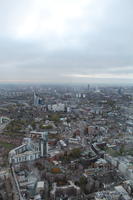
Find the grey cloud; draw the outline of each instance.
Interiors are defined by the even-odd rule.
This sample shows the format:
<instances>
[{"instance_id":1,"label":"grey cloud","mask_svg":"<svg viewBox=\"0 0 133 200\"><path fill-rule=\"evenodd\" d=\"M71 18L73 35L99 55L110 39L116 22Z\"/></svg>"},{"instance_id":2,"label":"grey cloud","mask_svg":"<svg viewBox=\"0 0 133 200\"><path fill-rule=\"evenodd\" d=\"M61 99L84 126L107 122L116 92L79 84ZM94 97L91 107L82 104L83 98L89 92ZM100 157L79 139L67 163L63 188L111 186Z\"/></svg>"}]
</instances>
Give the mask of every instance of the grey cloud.
<instances>
[{"instance_id":1,"label":"grey cloud","mask_svg":"<svg viewBox=\"0 0 133 200\"><path fill-rule=\"evenodd\" d=\"M35 38L30 37L22 39L20 38L15 38L12 31L15 28L11 26L17 26L22 23L25 12L27 13L32 1L22 1L21 3L16 0L10 1L6 0L2 2L0 10L0 30L1 28L0 36L0 80L4 77L9 79L29 79L33 80L37 79L42 80L42 79L54 81L58 81L60 76L60 81L64 81L69 82L70 78L61 77L62 74L96 74L100 73L123 74L133 74L133 41L132 37L133 33L133 28L132 24L133 14L132 10L133 2L132 0L107 0L95 0L95 3L92 8L93 13L88 13L91 11L86 7L84 15L79 19L68 20L69 32L65 33L61 37L56 35L55 33L51 33L51 35L47 36ZM97 9L100 6L104 7L104 14L100 19L99 16L95 16L97 11L102 12ZM89 28L91 18L93 18L92 30L90 32L90 26ZM78 29L79 23L81 29ZM77 80L82 82L85 80ZM46 16L50 14L47 12ZM40 16L42 17L43 12Z\"/></svg>"}]
</instances>

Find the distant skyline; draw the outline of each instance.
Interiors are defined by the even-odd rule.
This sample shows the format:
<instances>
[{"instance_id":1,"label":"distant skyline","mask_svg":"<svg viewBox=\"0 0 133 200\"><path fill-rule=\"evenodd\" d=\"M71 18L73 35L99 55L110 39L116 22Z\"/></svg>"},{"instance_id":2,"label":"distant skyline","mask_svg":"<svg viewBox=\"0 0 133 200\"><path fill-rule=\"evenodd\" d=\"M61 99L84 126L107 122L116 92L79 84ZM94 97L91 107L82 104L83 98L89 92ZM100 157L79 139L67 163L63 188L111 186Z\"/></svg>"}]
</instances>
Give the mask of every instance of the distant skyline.
<instances>
[{"instance_id":1,"label":"distant skyline","mask_svg":"<svg viewBox=\"0 0 133 200\"><path fill-rule=\"evenodd\" d=\"M132 24L133 14L133 0L21 0L1 0L0 3L0 83L69 83L112 84L133 84L133 28Z\"/></svg>"}]
</instances>

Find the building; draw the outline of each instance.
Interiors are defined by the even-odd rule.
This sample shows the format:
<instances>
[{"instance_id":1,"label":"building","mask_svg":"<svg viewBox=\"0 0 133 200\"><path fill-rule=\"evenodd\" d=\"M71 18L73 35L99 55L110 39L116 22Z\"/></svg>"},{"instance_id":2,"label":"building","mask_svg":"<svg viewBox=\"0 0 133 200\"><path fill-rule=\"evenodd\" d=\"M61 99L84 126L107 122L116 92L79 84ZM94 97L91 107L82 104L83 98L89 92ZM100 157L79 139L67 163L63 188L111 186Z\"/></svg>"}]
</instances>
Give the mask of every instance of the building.
<instances>
[{"instance_id":1,"label":"building","mask_svg":"<svg viewBox=\"0 0 133 200\"><path fill-rule=\"evenodd\" d=\"M72 181L67 181L69 182L65 185L62 185L58 186L57 183L53 183L52 185L52 189L50 193L51 199L54 200L58 197L63 196L67 196L65 195L69 196L73 195L75 196L79 194L80 194L80 188L73 183Z\"/></svg>"},{"instance_id":2,"label":"building","mask_svg":"<svg viewBox=\"0 0 133 200\"><path fill-rule=\"evenodd\" d=\"M131 200L130 196L129 195L125 189L124 190L123 186L119 185L120 186L116 186L115 189L121 196L121 199L126 200Z\"/></svg>"},{"instance_id":3,"label":"building","mask_svg":"<svg viewBox=\"0 0 133 200\"><path fill-rule=\"evenodd\" d=\"M42 102L41 104L42 100L39 96L34 93L34 106L40 106L38 105L42 104Z\"/></svg>"},{"instance_id":4,"label":"building","mask_svg":"<svg viewBox=\"0 0 133 200\"><path fill-rule=\"evenodd\" d=\"M44 181L41 181L37 182L37 184L36 189L37 193L43 192L44 190Z\"/></svg>"},{"instance_id":5,"label":"building","mask_svg":"<svg viewBox=\"0 0 133 200\"><path fill-rule=\"evenodd\" d=\"M64 112L65 110L65 104L59 103L58 104L48 105L48 109L49 111L58 112Z\"/></svg>"},{"instance_id":6,"label":"building","mask_svg":"<svg viewBox=\"0 0 133 200\"><path fill-rule=\"evenodd\" d=\"M100 158L100 159L97 160L94 165L96 169L97 168L108 168L109 164L105 159Z\"/></svg>"},{"instance_id":7,"label":"building","mask_svg":"<svg viewBox=\"0 0 133 200\"><path fill-rule=\"evenodd\" d=\"M106 190L108 191L104 191L96 192L95 195L95 200L119 200L120 198L120 194L118 192L114 191L110 191Z\"/></svg>"},{"instance_id":8,"label":"building","mask_svg":"<svg viewBox=\"0 0 133 200\"><path fill-rule=\"evenodd\" d=\"M23 162L36 160L36 159L47 156L48 150L48 136L47 132L38 132L32 131L29 136L28 138L24 138L23 143L21 146L17 147L9 152L9 163L11 164L15 164Z\"/></svg>"}]
</instances>

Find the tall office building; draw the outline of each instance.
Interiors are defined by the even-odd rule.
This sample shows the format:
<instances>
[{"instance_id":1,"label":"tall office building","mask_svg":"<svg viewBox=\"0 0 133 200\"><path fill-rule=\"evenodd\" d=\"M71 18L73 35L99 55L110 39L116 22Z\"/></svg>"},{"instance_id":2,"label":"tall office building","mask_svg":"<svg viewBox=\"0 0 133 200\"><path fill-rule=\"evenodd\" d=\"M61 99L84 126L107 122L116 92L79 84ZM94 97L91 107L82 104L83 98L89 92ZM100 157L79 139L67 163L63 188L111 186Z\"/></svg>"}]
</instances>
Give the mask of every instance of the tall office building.
<instances>
[{"instance_id":1,"label":"tall office building","mask_svg":"<svg viewBox=\"0 0 133 200\"><path fill-rule=\"evenodd\" d=\"M41 100L39 96L35 94L35 91L34 94L34 106L36 106L40 105L40 100Z\"/></svg>"}]
</instances>

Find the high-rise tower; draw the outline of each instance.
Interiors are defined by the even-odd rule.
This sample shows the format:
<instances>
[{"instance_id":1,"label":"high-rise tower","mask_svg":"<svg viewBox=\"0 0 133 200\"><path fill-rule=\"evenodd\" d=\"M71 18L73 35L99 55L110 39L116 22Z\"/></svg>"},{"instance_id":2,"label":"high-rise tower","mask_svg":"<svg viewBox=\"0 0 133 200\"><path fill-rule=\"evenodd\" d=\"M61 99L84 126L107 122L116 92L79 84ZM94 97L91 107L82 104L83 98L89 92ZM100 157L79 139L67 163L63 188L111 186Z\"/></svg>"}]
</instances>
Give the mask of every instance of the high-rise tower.
<instances>
[{"instance_id":1,"label":"high-rise tower","mask_svg":"<svg viewBox=\"0 0 133 200\"><path fill-rule=\"evenodd\" d=\"M39 105L40 97L39 99L38 95L35 94L35 91L34 94L34 106L38 106Z\"/></svg>"}]
</instances>

